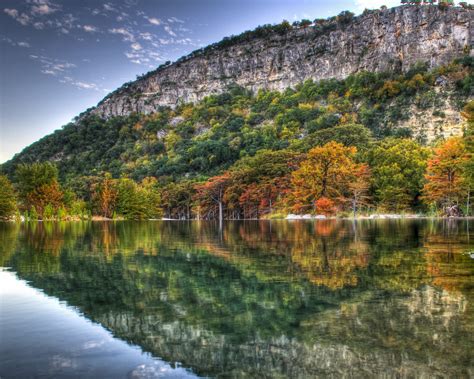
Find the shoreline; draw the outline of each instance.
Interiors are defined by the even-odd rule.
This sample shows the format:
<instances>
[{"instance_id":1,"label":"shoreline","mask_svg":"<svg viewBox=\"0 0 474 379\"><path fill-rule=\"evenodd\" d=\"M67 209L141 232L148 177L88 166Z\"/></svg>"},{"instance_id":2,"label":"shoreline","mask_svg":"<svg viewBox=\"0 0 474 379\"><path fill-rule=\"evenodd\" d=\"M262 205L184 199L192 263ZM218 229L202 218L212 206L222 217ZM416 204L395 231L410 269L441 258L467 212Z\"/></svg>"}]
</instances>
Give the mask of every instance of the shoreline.
<instances>
[{"instance_id":1,"label":"shoreline","mask_svg":"<svg viewBox=\"0 0 474 379\"><path fill-rule=\"evenodd\" d=\"M307 217L307 215L302 216L279 218L262 218L258 219L254 218L242 219L224 219L225 222L254 221L287 221L291 222L296 221L327 221L332 220L355 221L364 220L362 221L395 220L474 220L474 216L463 216L455 217L437 216L415 215L378 215L349 217L342 217L330 216L326 217L316 216ZM150 221L159 221L182 222L196 221L213 222L219 222L219 220L187 219L173 219L169 218L134 220L129 220L122 218L113 219L100 217L93 217L89 219L48 220L17 220L13 219L7 220L0 220L0 222L9 223L27 223L34 222L47 223L70 222L112 222L133 221L137 222Z\"/></svg>"}]
</instances>

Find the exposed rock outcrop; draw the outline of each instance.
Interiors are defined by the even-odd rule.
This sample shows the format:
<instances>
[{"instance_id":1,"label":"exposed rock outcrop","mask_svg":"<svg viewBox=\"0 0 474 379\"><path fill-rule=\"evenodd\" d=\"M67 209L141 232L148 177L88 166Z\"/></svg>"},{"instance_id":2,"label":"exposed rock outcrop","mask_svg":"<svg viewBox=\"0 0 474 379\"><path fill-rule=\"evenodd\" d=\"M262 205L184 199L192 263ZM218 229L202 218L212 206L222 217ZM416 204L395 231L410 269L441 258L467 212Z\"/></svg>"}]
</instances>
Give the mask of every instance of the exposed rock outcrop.
<instances>
[{"instance_id":1,"label":"exposed rock outcrop","mask_svg":"<svg viewBox=\"0 0 474 379\"><path fill-rule=\"evenodd\" d=\"M134 82L123 86L102 100L90 113L106 118L119 115L127 115L133 112L151 113L161 106L175 106L180 103L196 102L211 94L221 93L234 84L248 88L254 91L261 89L282 90L309 79L343 78L353 73L364 70L373 71L400 70L405 71L418 61L426 62L432 67L447 63L453 59L469 52L472 45L473 11L456 7L442 10L435 6L401 6L395 8L373 11L354 18L348 24L335 21L323 30L314 26L295 28L283 34L274 32L266 37L255 38L248 42L237 43L224 47L205 50L148 74Z\"/></svg>"}]
</instances>

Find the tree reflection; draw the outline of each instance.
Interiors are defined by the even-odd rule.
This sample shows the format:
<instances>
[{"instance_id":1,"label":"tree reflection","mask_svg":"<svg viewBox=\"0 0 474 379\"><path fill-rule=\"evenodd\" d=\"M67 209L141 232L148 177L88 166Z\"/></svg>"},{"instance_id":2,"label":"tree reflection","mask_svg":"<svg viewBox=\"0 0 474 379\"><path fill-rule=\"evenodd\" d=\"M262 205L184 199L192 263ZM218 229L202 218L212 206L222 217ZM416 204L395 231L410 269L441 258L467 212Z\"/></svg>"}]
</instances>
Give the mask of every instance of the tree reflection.
<instances>
[{"instance_id":1,"label":"tree reflection","mask_svg":"<svg viewBox=\"0 0 474 379\"><path fill-rule=\"evenodd\" d=\"M431 221L368 221L346 222L332 220L304 222L262 221L224 223L220 232L219 225L211 222L142 222L1 224L1 265L12 267L20 276L45 292L79 308L86 316L108 328L117 336L169 361L179 361L205 376L280 376L303 377L322 375L380 375L433 376L442 370L456 376L468 376L473 340L473 264L466 252L471 248L465 223L459 221L454 225Z\"/></svg>"}]
</instances>

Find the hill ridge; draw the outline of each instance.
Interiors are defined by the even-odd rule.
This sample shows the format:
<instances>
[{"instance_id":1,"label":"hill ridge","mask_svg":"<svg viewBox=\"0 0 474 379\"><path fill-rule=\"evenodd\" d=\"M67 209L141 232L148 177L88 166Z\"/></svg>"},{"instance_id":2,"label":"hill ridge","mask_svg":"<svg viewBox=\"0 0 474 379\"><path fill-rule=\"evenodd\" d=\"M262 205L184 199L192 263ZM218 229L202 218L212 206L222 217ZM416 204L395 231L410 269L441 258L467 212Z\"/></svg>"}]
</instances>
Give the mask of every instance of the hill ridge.
<instances>
[{"instance_id":1,"label":"hill ridge","mask_svg":"<svg viewBox=\"0 0 474 379\"><path fill-rule=\"evenodd\" d=\"M308 79L317 80L333 78L341 79L360 71L382 72L387 71L406 71L419 61L426 62L431 68L446 64L470 50L472 45L473 10L454 7L442 10L437 6L401 6L389 9L369 11L354 18L348 11L324 21L318 21L306 27L288 27L282 32L281 25L260 27L251 32L245 32L240 36L235 36L194 52L170 64L165 64L110 93L95 107L81 114L79 119L91 113L106 119L115 116L126 116L134 112L148 114L167 106L173 108L182 103L196 103L208 95L224 93L230 85L235 84L254 91L261 89L284 90Z\"/></svg>"}]
</instances>

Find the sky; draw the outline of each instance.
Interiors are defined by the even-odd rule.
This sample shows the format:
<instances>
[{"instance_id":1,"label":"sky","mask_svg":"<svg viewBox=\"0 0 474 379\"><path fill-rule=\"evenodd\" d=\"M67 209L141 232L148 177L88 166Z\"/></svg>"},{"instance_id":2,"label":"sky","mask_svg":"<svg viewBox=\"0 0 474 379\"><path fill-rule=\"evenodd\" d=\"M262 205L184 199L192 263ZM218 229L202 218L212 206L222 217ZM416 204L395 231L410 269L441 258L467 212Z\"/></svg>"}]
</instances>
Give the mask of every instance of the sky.
<instances>
[{"instance_id":1,"label":"sky","mask_svg":"<svg viewBox=\"0 0 474 379\"><path fill-rule=\"evenodd\" d=\"M127 82L167 61L173 61L199 48L220 40L226 36L235 35L263 24L278 23L285 19L289 21L331 17L346 9L358 14L366 8L377 8L382 5L393 6L400 4L398 0L142 0L0 0L0 163L4 162L30 144L66 124L83 111L97 104L106 94Z\"/></svg>"}]
</instances>

